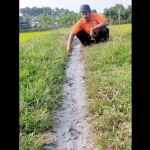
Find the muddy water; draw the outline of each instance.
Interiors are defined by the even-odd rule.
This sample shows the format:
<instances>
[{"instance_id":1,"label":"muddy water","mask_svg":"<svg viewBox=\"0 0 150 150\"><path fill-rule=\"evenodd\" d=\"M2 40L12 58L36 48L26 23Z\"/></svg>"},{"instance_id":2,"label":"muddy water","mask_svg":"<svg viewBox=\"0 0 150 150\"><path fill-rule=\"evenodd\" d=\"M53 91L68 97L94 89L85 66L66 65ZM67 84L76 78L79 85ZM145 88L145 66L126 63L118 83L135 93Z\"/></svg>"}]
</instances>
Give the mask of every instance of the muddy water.
<instances>
[{"instance_id":1,"label":"muddy water","mask_svg":"<svg viewBox=\"0 0 150 150\"><path fill-rule=\"evenodd\" d=\"M91 123L90 118L85 108L87 104L86 99L85 90L85 86L84 75L85 77L84 67L83 63L81 59L81 48L78 40L75 36L73 43L73 51L66 67L66 75L68 79L66 83L63 86L63 93L64 97L62 101L62 105L61 109L56 112L54 116L55 120L54 127L54 132L50 133L51 139L53 139L54 144L52 145L48 145L44 147L44 150L96 150L93 140L93 137L91 129L90 124Z\"/></svg>"}]
</instances>

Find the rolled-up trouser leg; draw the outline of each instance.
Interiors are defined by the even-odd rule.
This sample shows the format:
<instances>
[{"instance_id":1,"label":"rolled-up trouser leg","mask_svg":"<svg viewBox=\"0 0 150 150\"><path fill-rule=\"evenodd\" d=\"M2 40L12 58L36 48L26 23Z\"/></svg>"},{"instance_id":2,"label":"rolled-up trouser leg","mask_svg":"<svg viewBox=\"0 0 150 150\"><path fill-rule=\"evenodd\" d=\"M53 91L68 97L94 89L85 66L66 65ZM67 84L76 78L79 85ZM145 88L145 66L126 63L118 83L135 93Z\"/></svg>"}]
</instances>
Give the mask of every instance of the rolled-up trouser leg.
<instances>
[{"instance_id":1,"label":"rolled-up trouser leg","mask_svg":"<svg viewBox=\"0 0 150 150\"><path fill-rule=\"evenodd\" d=\"M98 35L95 39L97 44L98 43L108 41L109 37L109 29L108 28L104 26L105 27L101 27L99 33L98 31Z\"/></svg>"},{"instance_id":2,"label":"rolled-up trouser leg","mask_svg":"<svg viewBox=\"0 0 150 150\"><path fill-rule=\"evenodd\" d=\"M93 43L93 41L91 39L90 35L88 34L83 30L82 30L80 31L76 34L76 35L78 39L79 39L83 46L87 46Z\"/></svg>"}]
</instances>

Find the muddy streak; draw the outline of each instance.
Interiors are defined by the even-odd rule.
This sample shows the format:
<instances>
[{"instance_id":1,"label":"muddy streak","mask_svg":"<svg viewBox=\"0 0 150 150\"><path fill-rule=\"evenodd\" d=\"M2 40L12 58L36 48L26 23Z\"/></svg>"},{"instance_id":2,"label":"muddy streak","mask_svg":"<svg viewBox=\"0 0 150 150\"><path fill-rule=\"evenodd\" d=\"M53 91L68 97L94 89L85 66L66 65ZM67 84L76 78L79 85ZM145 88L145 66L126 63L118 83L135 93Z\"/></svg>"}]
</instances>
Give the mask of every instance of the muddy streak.
<instances>
[{"instance_id":1,"label":"muddy streak","mask_svg":"<svg viewBox=\"0 0 150 150\"><path fill-rule=\"evenodd\" d=\"M86 103L87 105L85 98L86 98L85 91L85 87L84 74L85 76L84 67L81 58L81 50L79 42L77 38L75 36L73 43L73 51L71 56L66 67L66 75L68 79L68 81L64 84L63 89L63 93L64 97L62 101L62 106L60 110L58 110L54 116L55 120L54 127L54 132L50 134L53 138L54 144L53 146L45 146L44 150L96 150L95 145L94 147L93 136L90 128L90 119L85 109Z\"/></svg>"}]
</instances>

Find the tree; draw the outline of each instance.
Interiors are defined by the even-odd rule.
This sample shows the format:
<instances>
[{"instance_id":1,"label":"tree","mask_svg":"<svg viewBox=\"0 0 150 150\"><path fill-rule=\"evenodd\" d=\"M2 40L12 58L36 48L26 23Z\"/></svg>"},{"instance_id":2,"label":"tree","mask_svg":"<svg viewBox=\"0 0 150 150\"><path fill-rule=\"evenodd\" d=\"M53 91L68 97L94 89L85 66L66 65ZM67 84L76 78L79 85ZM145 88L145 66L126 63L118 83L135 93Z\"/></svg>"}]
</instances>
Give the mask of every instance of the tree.
<instances>
[{"instance_id":1,"label":"tree","mask_svg":"<svg viewBox=\"0 0 150 150\"><path fill-rule=\"evenodd\" d=\"M50 15L46 14L45 10L43 14L40 14L40 16L38 20L38 21L44 25L44 28L48 26L49 20L49 16Z\"/></svg>"},{"instance_id":2,"label":"tree","mask_svg":"<svg viewBox=\"0 0 150 150\"><path fill-rule=\"evenodd\" d=\"M90 11L93 13L97 13L96 9L94 9Z\"/></svg>"},{"instance_id":3,"label":"tree","mask_svg":"<svg viewBox=\"0 0 150 150\"><path fill-rule=\"evenodd\" d=\"M80 13L79 12L76 16L76 21L80 20L80 18L82 18Z\"/></svg>"},{"instance_id":4,"label":"tree","mask_svg":"<svg viewBox=\"0 0 150 150\"><path fill-rule=\"evenodd\" d=\"M23 17L21 16L19 16L19 22L23 22Z\"/></svg>"},{"instance_id":5,"label":"tree","mask_svg":"<svg viewBox=\"0 0 150 150\"><path fill-rule=\"evenodd\" d=\"M111 7L108 9L109 8L105 9L104 8L104 13L103 14L105 18L109 21L114 22L118 22L119 19L119 23L121 21L129 20L131 19L128 19L131 13L131 8L129 5L127 9L126 9L120 4L116 4L115 6Z\"/></svg>"}]
</instances>

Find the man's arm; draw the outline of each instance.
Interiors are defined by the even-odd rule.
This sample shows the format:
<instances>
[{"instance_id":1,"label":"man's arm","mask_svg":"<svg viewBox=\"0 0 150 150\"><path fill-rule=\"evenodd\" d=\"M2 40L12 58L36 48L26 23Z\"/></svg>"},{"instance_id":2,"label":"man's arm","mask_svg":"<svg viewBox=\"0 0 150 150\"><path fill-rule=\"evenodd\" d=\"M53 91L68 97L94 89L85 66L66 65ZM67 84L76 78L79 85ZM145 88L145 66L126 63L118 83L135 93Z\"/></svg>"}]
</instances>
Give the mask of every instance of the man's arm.
<instances>
[{"instance_id":1,"label":"man's arm","mask_svg":"<svg viewBox=\"0 0 150 150\"><path fill-rule=\"evenodd\" d=\"M67 46L67 51L68 53L72 53L72 47L71 47L73 39L75 35L71 33L68 39Z\"/></svg>"},{"instance_id":2,"label":"man's arm","mask_svg":"<svg viewBox=\"0 0 150 150\"><path fill-rule=\"evenodd\" d=\"M100 28L104 26L107 26L108 24L107 20L103 21L103 22L99 24L94 27L91 28L94 30Z\"/></svg>"},{"instance_id":3,"label":"man's arm","mask_svg":"<svg viewBox=\"0 0 150 150\"><path fill-rule=\"evenodd\" d=\"M90 34L92 38L95 37L94 34L94 30L98 29L104 26L107 26L108 24L107 20L106 20L101 23L95 26L90 29Z\"/></svg>"}]
</instances>

